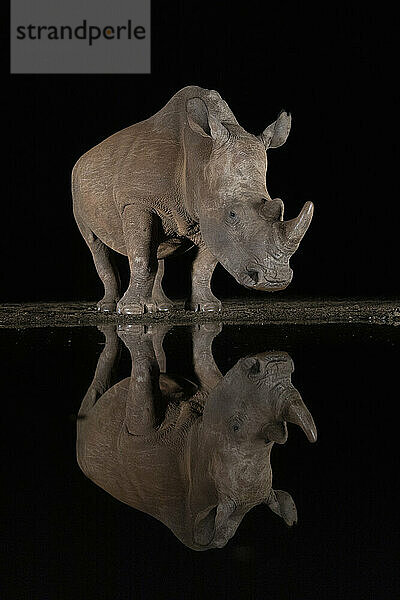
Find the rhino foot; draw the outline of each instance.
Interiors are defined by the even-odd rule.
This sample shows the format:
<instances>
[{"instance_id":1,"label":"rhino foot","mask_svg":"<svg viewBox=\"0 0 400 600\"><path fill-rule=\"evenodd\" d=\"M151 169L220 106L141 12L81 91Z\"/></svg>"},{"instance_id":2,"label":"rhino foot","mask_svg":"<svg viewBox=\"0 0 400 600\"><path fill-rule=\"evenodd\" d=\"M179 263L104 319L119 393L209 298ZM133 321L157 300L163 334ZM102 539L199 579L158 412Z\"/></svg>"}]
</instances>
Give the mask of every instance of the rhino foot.
<instances>
[{"instance_id":1,"label":"rhino foot","mask_svg":"<svg viewBox=\"0 0 400 600\"><path fill-rule=\"evenodd\" d=\"M123 302L122 300L117 303L117 313L123 315L139 315L147 313L152 313L156 311L156 306L151 300L147 302L142 300L134 302Z\"/></svg>"},{"instance_id":2,"label":"rhino foot","mask_svg":"<svg viewBox=\"0 0 400 600\"><path fill-rule=\"evenodd\" d=\"M114 313L116 310L118 300L117 299L115 300L104 297L104 298L100 300L97 304L97 309L99 312L108 313Z\"/></svg>"},{"instance_id":3,"label":"rhino foot","mask_svg":"<svg viewBox=\"0 0 400 600\"><path fill-rule=\"evenodd\" d=\"M124 341L125 343L134 337L144 338L153 332L151 326L140 324L119 324L117 327L117 333L118 337Z\"/></svg>"},{"instance_id":4,"label":"rhino foot","mask_svg":"<svg viewBox=\"0 0 400 600\"><path fill-rule=\"evenodd\" d=\"M192 298L185 303L185 310L191 310L197 312L220 312L222 307L221 303L215 296L211 299L198 299Z\"/></svg>"},{"instance_id":5,"label":"rhino foot","mask_svg":"<svg viewBox=\"0 0 400 600\"><path fill-rule=\"evenodd\" d=\"M174 304L171 302L172 303L168 303L156 304L156 310L160 312L170 312L174 310L175 308Z\"/></svg>"},{"instance_id":6,"label":"rhino foot","mask_svg":"<svg viewBox=\"0 0 400 600\"><path fill-rule=\"evenodd\" d=\"M175 306L174 302L169 299L165 294L159 295L158 296L153 293L152 299L152 303L156 306L156 311L161 312L170 312L174 311L176 307Z\"/></svg>"},{"instance_id":7,"label":"rhino foot","mask_svg":"<svg viewBox=\"0 0 400 600\"><path fill-rule=\"evenodd\" d=\"M159 304L151 298L147 299L133 300L135 301L121 299L117 305L117 313L123 315L138 315L154 313L159 312L168 312L174 310L174 304L171 302L164 302Z\"/></svg>"}]
</instances>

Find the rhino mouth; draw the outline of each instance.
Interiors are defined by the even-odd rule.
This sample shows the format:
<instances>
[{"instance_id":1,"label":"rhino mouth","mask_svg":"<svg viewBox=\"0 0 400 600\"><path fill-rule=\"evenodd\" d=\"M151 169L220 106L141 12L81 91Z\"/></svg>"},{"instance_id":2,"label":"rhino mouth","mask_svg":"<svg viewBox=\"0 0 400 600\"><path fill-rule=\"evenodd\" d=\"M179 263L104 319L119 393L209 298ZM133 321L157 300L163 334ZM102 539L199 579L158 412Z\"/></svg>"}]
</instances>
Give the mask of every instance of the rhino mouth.
<instances>
[{"instance_id":1,"label":"rhino mouth","mask_svg":"<svg viewBox=\"0 0 400 600\"><path fill-rule=\"evenodd\" d=\"M268 277L262 269L250 267L246 269L239 281L243 285L249 289L257 290L276 289L276 290L285 289L290 284L292 277L284 278L278 278L276 277L272 278Z\"/></svg>"}]
</instances>

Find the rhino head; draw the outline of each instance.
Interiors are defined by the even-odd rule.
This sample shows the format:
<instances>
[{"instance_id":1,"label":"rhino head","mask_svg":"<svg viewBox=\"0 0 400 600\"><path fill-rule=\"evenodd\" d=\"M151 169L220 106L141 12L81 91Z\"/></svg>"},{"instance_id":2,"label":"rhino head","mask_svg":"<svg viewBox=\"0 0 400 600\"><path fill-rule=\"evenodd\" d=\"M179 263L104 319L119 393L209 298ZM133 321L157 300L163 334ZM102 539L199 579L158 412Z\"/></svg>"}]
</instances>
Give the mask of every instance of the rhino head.
<instances>
[{"instance_id":1,"label":"rhino head","mask_svg":"<svg viewBox=\"0 0 400 600\"><path fill-rule=\"evenodd\" d=\"M306 202L297 218L283 221L284 207L281 198L271 199L266 187L267 149L280 147L287 139L291 124L291 116L282 110L275 122L268 126L261 135L257 136L248 133L239 125L234 117L228 121L222 121L209 111L201 98L193 98L187 101L187 117L190 128L208 141L208 149L200 169L197 194L198 216L202 236L211 253L238 282L248 288L265 291L275 291L285 289L292 280L293 272L289 265L289 259L297 249L310 224L313 214L313 202Z\"/></svg>"},{"instance_id":2,"label":"rhino head","mask_svg":"<svg viewBox=\"0 0 400 600\"><path fill-rule=\"evenodd\" d=\"M214 547L223 547L234 534L246 512L256 505L264 503L281 516L289 526L297 520L296 508L290 494L279 490L273 490L270 454L274 441L282 445L288 439L287 423L293 423L301 427L310 442L316 442L317 431L312 417L302 400L300 394L290 381L294 363L286 352L266 352L242 359L227 373L219 385L212 390L205 405L199 447L210 457L207 467L201 471L210 478L209 488L209 501L197 513L193 530L194 547L199 550Z\"/></svg>"}]
</instances>

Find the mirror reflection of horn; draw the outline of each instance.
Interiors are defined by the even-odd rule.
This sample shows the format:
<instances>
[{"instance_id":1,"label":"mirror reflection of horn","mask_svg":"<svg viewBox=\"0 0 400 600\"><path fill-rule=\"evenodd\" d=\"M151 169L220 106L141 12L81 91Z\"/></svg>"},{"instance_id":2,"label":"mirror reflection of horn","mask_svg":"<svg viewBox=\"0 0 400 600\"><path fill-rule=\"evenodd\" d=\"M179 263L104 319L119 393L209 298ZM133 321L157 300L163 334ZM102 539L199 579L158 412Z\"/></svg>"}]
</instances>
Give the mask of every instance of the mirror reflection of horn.
<instances>
[{"instance_id":1,"label":"mirror reflection of horn","mask_svg":"<svg viewBox=\"0 0 400 600\"><path fill-rule=\"evenodd\" d=\"M288 401L288 405L285 417L286 421L298 425L303 431L308 438L309 442L313 443L317 441L317 430L312 416L305 405L299 393L295 389Z\"/></svg>"}]
</instances>

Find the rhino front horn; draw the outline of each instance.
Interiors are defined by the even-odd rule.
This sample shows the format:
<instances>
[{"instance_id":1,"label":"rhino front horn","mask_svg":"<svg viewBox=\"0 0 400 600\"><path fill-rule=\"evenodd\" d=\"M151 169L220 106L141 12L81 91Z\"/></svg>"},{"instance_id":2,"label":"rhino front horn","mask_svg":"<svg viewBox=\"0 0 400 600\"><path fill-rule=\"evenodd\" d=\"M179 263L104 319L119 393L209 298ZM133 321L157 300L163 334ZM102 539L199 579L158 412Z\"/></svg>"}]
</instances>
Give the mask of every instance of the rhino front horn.
<instances>
[{"instance_id":1,"label":"rhino front horn","mask_svg":"<svg viewBox=\"0 0 400 600\"><path fill-rule=\"evenodd\" d=\"M299 244L306 232L311 222L313 216L314 206L312 202L308 200L304 205L299 215L295 218L282 223L283 233L286 241L292 244Z\"/></svg>"},{"instance_id":2,"label":"rhino front horn","mask_svg":"<svg viewBox=\"0 0 400 600\"><path fill-rule=\"evenodd\" d=\"M285 416L286 421L297 425L301 428L311 443L316 442L317 438L317 430L313 418L302 400L300 394L294 390L289 399L287 410Z\"/></svg>"}]
</instances>

